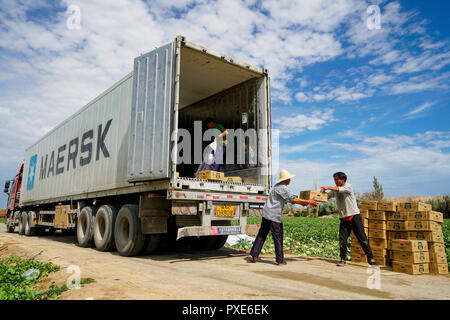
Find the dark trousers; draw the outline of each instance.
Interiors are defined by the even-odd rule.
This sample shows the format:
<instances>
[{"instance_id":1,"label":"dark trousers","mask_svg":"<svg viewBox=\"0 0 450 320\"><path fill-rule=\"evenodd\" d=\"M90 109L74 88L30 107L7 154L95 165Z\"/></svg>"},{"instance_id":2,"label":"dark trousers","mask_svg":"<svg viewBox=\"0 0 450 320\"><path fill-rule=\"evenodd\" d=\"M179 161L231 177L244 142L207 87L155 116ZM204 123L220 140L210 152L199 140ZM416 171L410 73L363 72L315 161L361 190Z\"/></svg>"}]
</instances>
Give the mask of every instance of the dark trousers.
<instances>
[{"instance_id":1,"label":"dark trousers","mask_svg":"<svg viewBox=\"0 0 450 320\"><path fill-rule=\"evenodd\" d=\"M265 241L269 231L271 231L275 247L276 258L276 262L281 262L284 260L283 247L283 227L282 223L278 223L264 218L262 218L262 222L256 238L254 243L251 249L250 253L254 258L258 257Z\"/></svg>"},{"instance_id":2,"label":"dark trousers","mask_svg":"<svg viewBox=\"0 0 450 320\"><path fill-rule=\"evenodd\" d=\"M373 254L369 244L368 239L365 233L361 215L359 214L353 216L352 221L345 221L341 217L340 222L339 236L340 246L340 258L345 261L347 254L347 240L352 231L353 231L367 257L369 261L373 258Z\"/></svg>"}]
</instances>

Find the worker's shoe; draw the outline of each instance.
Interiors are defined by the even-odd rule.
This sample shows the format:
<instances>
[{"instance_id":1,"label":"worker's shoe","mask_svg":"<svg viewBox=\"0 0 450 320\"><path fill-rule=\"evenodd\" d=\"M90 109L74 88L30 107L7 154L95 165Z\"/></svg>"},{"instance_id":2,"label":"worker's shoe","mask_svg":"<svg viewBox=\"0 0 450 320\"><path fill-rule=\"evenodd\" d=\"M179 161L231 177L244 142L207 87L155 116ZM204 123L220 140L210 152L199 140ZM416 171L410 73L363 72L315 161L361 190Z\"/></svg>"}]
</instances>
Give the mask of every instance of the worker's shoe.
<instances>
[{"instance_id":1,"label":"worker's shoe","mask_svg":"<svg viewBox=\"0 0 450 320\"><path fill-rule=\"evenodd\" d=\"M288 263L284 260L280 262L276 262L276 265L285 265Z\"/></svg>"},{"instance_id":2,"label":"worker's shoe","mask_svg":"<svg viewBox=\"0 0 450 320\"><path fill-rule=\"evenodd\" d=\"M251 255L247 256L247 261L251 263L255 263L256 262L256 258Z\"/></svg>"},{"instance_id":3,"label":"worker's shoe","mask_svg":"<svg viewBox=\"0 0 450 320\"><path fill-rule=\"evenodd\" d=\"M369 264L370 266L375 268L378 267L378 266L374 259L371 259L371 261L369 261Z\"/></svg>"},{"instance_id":4,"label":"worker's shoe","mask_svg":"<svg viewBox=\"0 0 450 320\"><path fill-rule=\"evenodd\" d=\"M345 266L346 265L346 261L344 260L340 260L337 264L337 266Z\"/></svg>"}]
</instances>

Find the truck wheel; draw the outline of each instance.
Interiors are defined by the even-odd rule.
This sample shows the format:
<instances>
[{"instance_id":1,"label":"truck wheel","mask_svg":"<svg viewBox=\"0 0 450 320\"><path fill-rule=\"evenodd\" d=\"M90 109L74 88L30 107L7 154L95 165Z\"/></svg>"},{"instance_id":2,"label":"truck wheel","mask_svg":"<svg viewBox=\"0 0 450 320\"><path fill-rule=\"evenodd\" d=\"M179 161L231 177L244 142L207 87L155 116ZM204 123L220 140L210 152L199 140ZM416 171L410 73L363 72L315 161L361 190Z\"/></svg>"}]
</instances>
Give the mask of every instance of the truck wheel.
<instances>
[{"instance_id":1,"label":"truck wheel","mask_svg":"<svg viewBox=\"0 0 450 320\"><path fill-rule=\"evenodd\" d=\"M94 244L93 234L94 216L96 208L92 207L84 207L81 211L78 217L77 222L77 238L79 246L84 247L92 247Z\"/></svg>"},{"instance_id":2,"label":"truck wheel","mask_svg":"<svg viewBox=\"0 0 450 320\"><path fill-rule=\"evenodd\" d=\"M7 233L13 233L15 230L15 224L13 216L13 213L10 213L6 220L6 225Z\"/></svg>"},{"instance_id":3,"label":"truck wheel","mask_svg":"<svg viewBox=\"0 0 450 320\"><path fill-rule=\"evenodd\" d=\"M33 221L34 223L32 212L24 212L24 222L25 226L24 233L26 236L31 236L35 234L35 230L34 226L32 229L33 224L34 225Z\"/></svg>"},{"instance_id":4,"label":"truck wheel","mask_svg":"<svg viewBox=\"0 0 450 320\"><path fill-rule=\"evenodd\" d=\"M18 225L19 231L19 235L24 235L25 231L25 226L26 212L20 212L19 215L19 221Z\"/></svg>"},{"instance_id":5,"label":"truck wheel","mask_svg":"<svg viewBox=\"0 0 450 320\"><path fill-rule=\"evenodd\" d=\"M228 238L228 235L221 235L219 236L214 236L215 240L213 246L212 244L211 250L217 250L223 247L225 244Z\"/></svg>"},{"instance_id":6,"label":"truck wheel","mask_svg":"<svg viewBox=\"0 0 450 320\"><path fill-rule=\"evenodd\" d=\"M114 231L114 235L115 243L118 253L123 256L133 256L138 254L142 251L146 238L143 233L142 235L141 222L138 216L138 206L136 205L127 204L121 207L117 215Z\"/></svg>"},{"instance_id":7,"label":"truck wheel","mask_svg":"<svg viewBox=\"0 0 450 320\"><path fill-rule=\"evenodd\" d=\"M95 245L96 248L101 251L110 251L115 249L114 234L114 227L117 214L117 211L115 207L108 205L102 205L98 210L94 219L93 234Z\"/></svg>"}]
</instances>

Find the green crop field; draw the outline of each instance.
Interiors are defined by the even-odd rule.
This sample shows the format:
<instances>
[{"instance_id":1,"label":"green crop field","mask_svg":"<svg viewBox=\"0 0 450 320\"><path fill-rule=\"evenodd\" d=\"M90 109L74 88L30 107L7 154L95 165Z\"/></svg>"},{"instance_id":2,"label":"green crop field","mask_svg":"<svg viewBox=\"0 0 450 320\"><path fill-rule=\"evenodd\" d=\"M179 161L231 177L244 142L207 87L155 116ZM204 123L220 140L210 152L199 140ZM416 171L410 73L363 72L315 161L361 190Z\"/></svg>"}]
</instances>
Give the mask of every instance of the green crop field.
<instances>
[{"instance_id":1,"label":"green crop field","mask_svg":"<svg viewBox=\"0 0 450 320\"><path fill-rule=\"evenodd\" d=\"M289 217L283 217L284 245L284 251L294 254L330 258L339 258L339 242L338 238L339 230L339 218L311 218ZM450 219L445 219L442 228L447 255L448 263L450 266ZM274 246L271 234L269 233L261 253L274 253ZM261 222L261 218L257 217L248 217L248 224L257 224ZM233 247L241 249L249 250L252 245L243 243Z\"/></svg>"}]
</instances>

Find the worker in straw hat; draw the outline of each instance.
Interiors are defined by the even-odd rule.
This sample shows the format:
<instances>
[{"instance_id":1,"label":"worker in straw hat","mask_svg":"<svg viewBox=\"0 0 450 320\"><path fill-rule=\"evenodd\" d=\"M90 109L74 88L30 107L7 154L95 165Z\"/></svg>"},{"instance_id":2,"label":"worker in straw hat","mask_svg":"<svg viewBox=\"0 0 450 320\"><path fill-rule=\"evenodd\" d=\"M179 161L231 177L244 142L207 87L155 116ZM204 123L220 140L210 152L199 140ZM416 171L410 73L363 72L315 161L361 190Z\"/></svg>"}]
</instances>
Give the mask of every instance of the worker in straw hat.
<instances>
[{"instance_id":1,"label":"worker in straw hat","mask_svg":"<svg viewBox=\"0 0 450 320\"><path fill-rule=\"evenodd\" d=\"M286 170L280 170L280 177L277 181L277 183L270 192L268 199L263 208L262 221L261 226L251 250L249 256L247 257L248 261L254 263L259 255L269 231L271 231L275 246L276 260L276 265L282 265L286 264L283 252L283 235L282 212L286 202L304 205L318 206L314 200L303 200L296 197L287 187L290 183L291 178L295 177L295 175L290 173Z\"/></svg>"}]
</instances>

